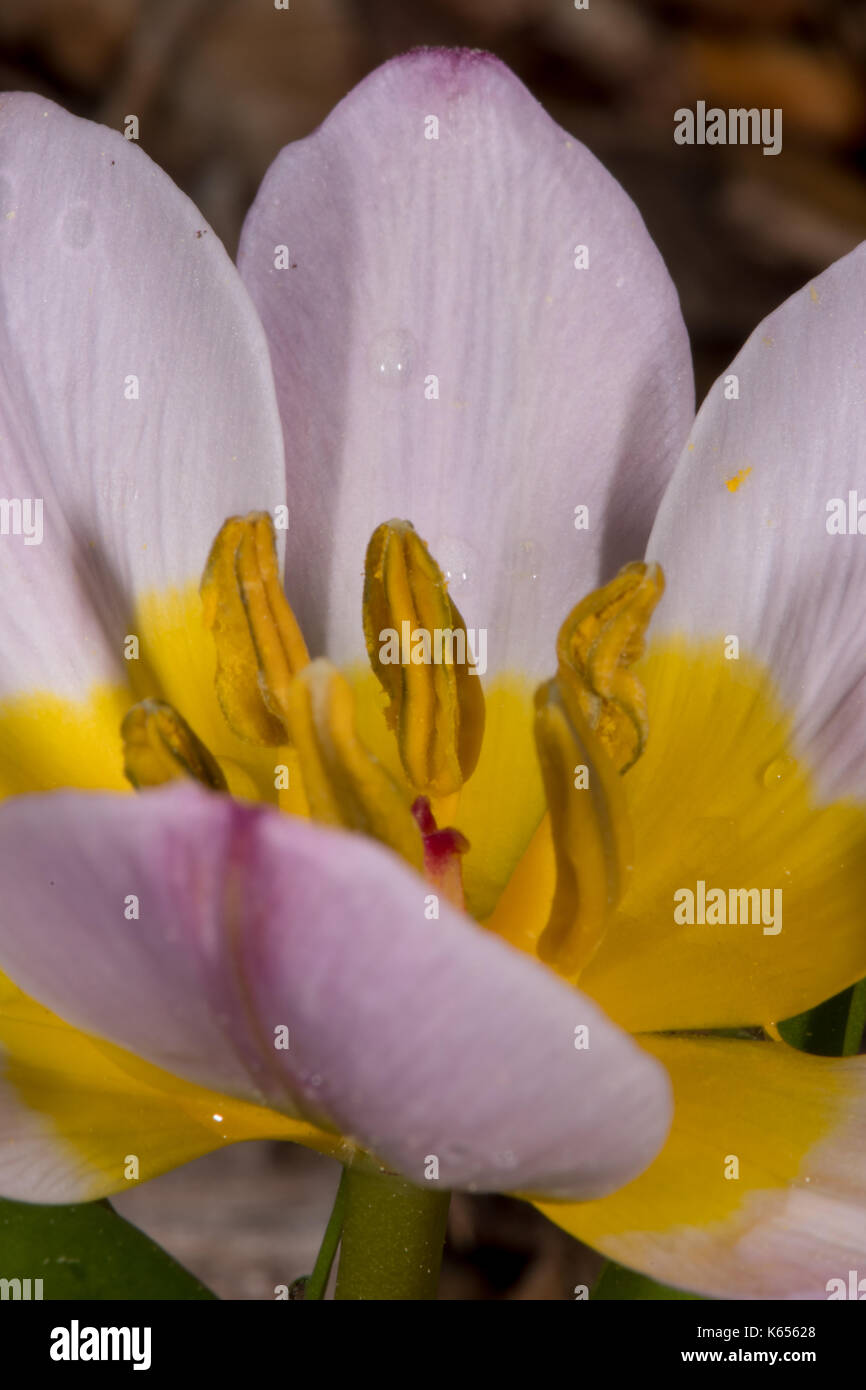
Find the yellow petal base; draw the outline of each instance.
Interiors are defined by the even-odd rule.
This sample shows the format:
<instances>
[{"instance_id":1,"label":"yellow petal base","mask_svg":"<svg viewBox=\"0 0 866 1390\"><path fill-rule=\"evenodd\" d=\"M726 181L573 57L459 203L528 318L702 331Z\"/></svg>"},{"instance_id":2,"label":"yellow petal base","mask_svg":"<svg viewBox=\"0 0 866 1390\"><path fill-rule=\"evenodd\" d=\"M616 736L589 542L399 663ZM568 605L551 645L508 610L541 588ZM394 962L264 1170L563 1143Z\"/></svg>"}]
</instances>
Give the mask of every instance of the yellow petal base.
<instances>
[{"instance_id":1,"label":"yellow petal base","mask_svg":"<svg viewBox=\"0 0 866 1390\"><path fill-rule=\"evenodd\" d=\"M643 756L623 780L634 838L633 873L597 951L581 975L580 984L622 1027L634 1032L750 1026L779 1021L818 1004L866 975L866 934L862 917L866 891L866 810L848 801L821 805L808 767L794 759L790 720L768 676L754 661L724 661L721 643L701 646L659 641L636 669L646 691L650 735ZM555 863L549 829L540 830L486 925L521 947L534 952L550 911L555 883ZM761 923L679 925L674 919L675 891L696 888L697 881L723 889L781 889L781 930L766 935Z\"/></svg>"},{"instance_id":2,"label":"yellow petal base","mask_svg":"<svg viewBox=\"0 0 866 1390\"><path fill-rule=\"evenodd\" d=\"M851 1231L845 1203L862 1203L862 1185L851 1178L862 1158L862 1136L866 1102L866 1060L811 1057L780 1043L704 1038L642 1038L640 1042L666 1066L675 1087L674 1125L664 1150L643 1175L607 1198L585 1203L540 1203L540 1209L552 1220L609 1257L667 1283L719 1297L787 1297L795 1287L801 1297L826 1298L827 1278L847 1275L848 1263L839 1268ZM788 1222L799 1232L799 1241L790 1240ZM851 1233L852 1257L856 1255L857 1234Z\"/></svg>"},{"instance_id":3,"label":"yellow petal base","mask_svg":"<svg viewBox=\"0 0 866 1390\"><path fill-rule=\"evenodd\" d=\"M56 1145L56 1183L46 1178L41 1186L55 1202L90 1200L119 1192L210 1151L241 1140L275 1138L300 1142L325 1154L345 1156L353 1151L344 1140L305 1122L187 1083L119 1048L73 1028L26 995L4 976L0 976L0 1077L12 1086L22 1106L45 1117L47 1132ZM137 1178L129 1178L131 1157L137 1160ZM15 1170L14 1148L5 1161ZM7 1133L4 1143L16 1143Z\"/></svg>"}]
</instances>

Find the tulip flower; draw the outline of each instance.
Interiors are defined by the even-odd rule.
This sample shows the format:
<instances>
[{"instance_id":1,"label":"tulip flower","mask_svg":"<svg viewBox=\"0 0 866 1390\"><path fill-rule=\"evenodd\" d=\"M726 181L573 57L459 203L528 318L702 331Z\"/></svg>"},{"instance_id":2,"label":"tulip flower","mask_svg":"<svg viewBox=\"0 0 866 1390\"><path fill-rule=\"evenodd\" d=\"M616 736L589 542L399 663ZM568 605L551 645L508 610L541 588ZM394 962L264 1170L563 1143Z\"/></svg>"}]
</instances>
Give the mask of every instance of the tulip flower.
<instances>
[{"instance_id":1,"label":"tulip flower","mask_svg":"<svg viewBox=\"0 0 866 1390\"><path fill-rule=\"evenodd\" d=\"M109 1195L223 1144L263 1136L300 1142L336 1156L372 1190L397 1173L434 1206L448 1190L518 1192L603 1253L675 1285L718 1297L825 1297L826 1282L866 1259L863 1060L808 1057L781 1042L776 1025L866 975L863 780L866 698L858 612L866 578L857 497L865 251L836 264L758 328L693 423L688 344L672 284L634 206L592 155L551 121L506 68L486 54L429 50L386 63L348 96L315 134L279 154L245 222L237 272L199 213L132 143L29 95L0 100L3 502L0 696L0 970L0 1193L34 1202L65 1202Z\"/></svg>"}]
</instances>

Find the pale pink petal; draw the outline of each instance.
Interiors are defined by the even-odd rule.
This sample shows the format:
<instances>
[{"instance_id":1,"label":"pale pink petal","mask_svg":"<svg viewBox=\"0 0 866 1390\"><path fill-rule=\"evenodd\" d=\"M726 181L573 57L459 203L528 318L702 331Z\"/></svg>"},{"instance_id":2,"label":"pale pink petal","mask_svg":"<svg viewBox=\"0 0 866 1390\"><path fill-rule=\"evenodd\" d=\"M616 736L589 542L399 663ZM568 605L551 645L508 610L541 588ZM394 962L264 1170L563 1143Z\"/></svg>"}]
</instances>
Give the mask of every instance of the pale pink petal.
<instances>
[{"instance_id":1,"label":"pale pink petal","mask_svg":"<svg viewBox=\"0 0 866 1390\"><path fill-rule=\"evenodd\" d=\"M664 1141L671 1116L666 1072L592 1004L535 962L502 943L442 902L433 918L427 883L374 843L208 794L192 786L156 791L135 799L96 794L17 798L0 808L0 874L7 885L0 927L0 970L65 1020L189 1080L329 1124L420 1184L431 1156L438 1159L441 1186L541 1191L583 1197L609 1191L644 1168ZM130 894L139 900L139 918L127 919Z\"/></svg>"},{"instance_id":2,"label":"pale pink petal","mask_svg":"<svg viewBox=\"0 0 866 1390\"><path fill-rule=\"evenodd\" d=\"M365 658L361 618L363 551L376 524L395 516L411 520L450 578L450 591L469 628L486 628L488 669L546 673L554 661L554 636L568 609L600 579L642 552L657 502L692 419L692 386L687 339L674 288L634 205L588 150L554 123L507 68L488 53L435 49L415 51L378 69L356 88L310 138L284 148L266 177L245 225L238 262L269 334L284 428L291 517L286 586L316 652L341 662ZM574 528L578 506L588 507L589 530ZM581 245L587 247L588 269L575 266Z\"/></svg>"},{"instance_id":3,"label":"pale pink petal","mask_svg":"<svg viewBox=\"0 0 866 1390\"><path fill-rule=\"evenodd\" d=\"M124 673L123 642L141 592L198 581L214 534L227 514L284 502L283 453L267 349L255 311L222 245L192 204L134 143L112 130L71 116L43 97L18 93L0 96L0 496L15 504L30 503L31 535L0 534L0 698L36 689L81 698L95 682ZM42 502L42 543L36 543L35 501Z\"/></svg>"},{"instance_id":4,"label":"pale pink petal","mask_svg":"<svg viewBox=\"0 0 866 1390\"><path fill-rule=\"evenodd\" d=\"M708 396L660 508L646 552L667 571L667 591L652 628L655 635L677 631L697 639L739 637L741 657L755 658L768 669L794 722L794 739L827 797L866 794L866 646L862 619L866 602L866 418L866 242L778 308L757 329ZM835 512L844 518L847 535L827 531ZM854 530L848 524L852 493Z\"/></svg>"}]
</instances>

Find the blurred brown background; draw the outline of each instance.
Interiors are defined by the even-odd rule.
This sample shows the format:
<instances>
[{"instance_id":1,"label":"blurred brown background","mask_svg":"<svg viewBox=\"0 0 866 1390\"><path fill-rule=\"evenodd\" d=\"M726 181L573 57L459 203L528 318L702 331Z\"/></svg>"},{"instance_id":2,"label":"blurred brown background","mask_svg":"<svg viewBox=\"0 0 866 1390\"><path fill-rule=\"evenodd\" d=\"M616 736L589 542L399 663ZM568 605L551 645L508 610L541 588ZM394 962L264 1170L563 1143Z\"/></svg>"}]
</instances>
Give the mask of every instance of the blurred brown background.
<instances>
[{"instance_id":1,"label":"blurred brown background","mask_svg":"<svg viewBox=\"0 0 866 1390\"><path fill-rule=\"evenodd\" d=\"M290 0L289 10L276 10L272 0L4 0L0 9L0 89L35 89L79 114L121 128L126 114L140 117L140 144L194 200L232 252L262 174L283 144L307 134L365 73L393 54L422 43L491 48L510 64L560 124L586 143L622 182L639 207L676 281L694 349L699 398L762 317L801 284L866 237L866 4L845 0L594 0L580 12L571 0ZM274 1288L310 1270L338 1177L333 1165L301 1151L265 1144L229 1149L126 1195L116 1204L226 1298L274 1298ZM575 1283L591 1281L599 1261L522 1205L503 1199L455 1199L442 1298L570 1299ZM767 158L759 147L680 147L673 142L673 112L700 99L722 106L783 108L783 153Z\"/></svg>"}]
</instances>

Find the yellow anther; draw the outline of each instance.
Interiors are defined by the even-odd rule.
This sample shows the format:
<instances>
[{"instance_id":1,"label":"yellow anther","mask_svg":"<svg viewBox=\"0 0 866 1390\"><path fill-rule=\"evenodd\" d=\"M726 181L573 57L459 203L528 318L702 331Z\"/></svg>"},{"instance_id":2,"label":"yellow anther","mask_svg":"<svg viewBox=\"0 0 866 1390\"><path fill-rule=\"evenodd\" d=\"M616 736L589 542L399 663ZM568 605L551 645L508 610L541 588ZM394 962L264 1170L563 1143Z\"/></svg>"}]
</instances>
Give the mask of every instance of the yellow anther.
<instances>
[{"instance_id":1,"label":"yellow anther","mask_svg":"<svg viewBox=\"0 0 866 1390\"><path fill-rule=\"evenodd\" d=\"M366 558L364 600L364 631L371 665L390 702L386 714L390 727L396 732L404 770L414 789L440 798L458 791L477 766L484 729L484 697L463 619L449 596L444 575L409 522L394 520L378 526L369 543Z\"/></svg>"},{"instance_id":2,"label":"yellow anther","mask_svg":"<svg viewBox=\"0 0 866 1390\"><path fill-rule=\"evenodd\" d=\"M642 685L628 668L643 654L645 631L665 587L661 567L637 562L626 565L611 582L588 595L574 608L561 627L556 643L559 665L573 671L579 707L618 771L625 772L641 756L647 737L646 701Z\"/></svg>"},{"instance_id":3,"label":"yellow anther","mask_svg":"<svg viewBox=\"0 0 866 1390\"><path fill-rule=\"evenodd\" d=\"M536 947L540 958L571 980L575 979L594 953L603 935L608 915L620 897L631 860L631 832L621 777L583 713L581 691L573 671L562 666L556 679L544 684L536 694L535 734L550 816L556 864L556 885L550 915Z\"/></svg>"},{"instance_id":4,"label":"yellow anther","mask_svg":"<svg viewBox=\"0 0 866 1390\"><path fill-rule=\"evenodd\" d=\"M225 777L214 757L185 721L171 705L154 699L147 699L130 708L121 724L124 760L124 774L135 788L158 786L173 780L188 779L196 780L216 790L225 791L227 787Z\"/></svg>"},{"instance_id":5,"label":"yellow anther","mask_svg":"<svg viewBox=\"0 0 866 1390\"><path fill-rule=\"evenodd\" d=\"M212 546L201 585L204 624L214 635L217 659L216 689L219 702L228 724L240 738L257 744L279 745L287 742L287 704L292 680L309 661L306 645L280 582L273 526L268 513L251 513L245 517L232 517L223 524Z\"/></svg>"},{"instance_id":6,"label":"yellow anther","mask_svg":"<svg viewBox=\"0 0 866 1390\"><path fill-rule=\"evenodd\" d=\"M312 816L317 821L362 832L382 841L422 872L424 863L423 839L411 811L411 798L405 789L401 790L385 769L364 746L356 733L353 691L344 677L327 660L319 659L308 664L291 684L288 701L290 735L298 756L304 788Z\"/></svg>"},{"instance_id":7,"label":"yellow anther","mask_svg":"<svg viewBox=\"0 0 866 1390\"><path fill-rule=\"evenodd\" d=\"M575 980L601 942L610 912L621 897L632 854L631 829L621 776L640 757L649 736L644 688L629 668L643 653L646 628L665 586L660 566L636 563L625 566L612 582L588 595L569 615L560 630L557 642L558 670L556 678L540 688L536 696L536 739L548 803L556 866L556 885L549 919L538 941L539 956L568 977Z\"/></svg>"}]
</instances>

